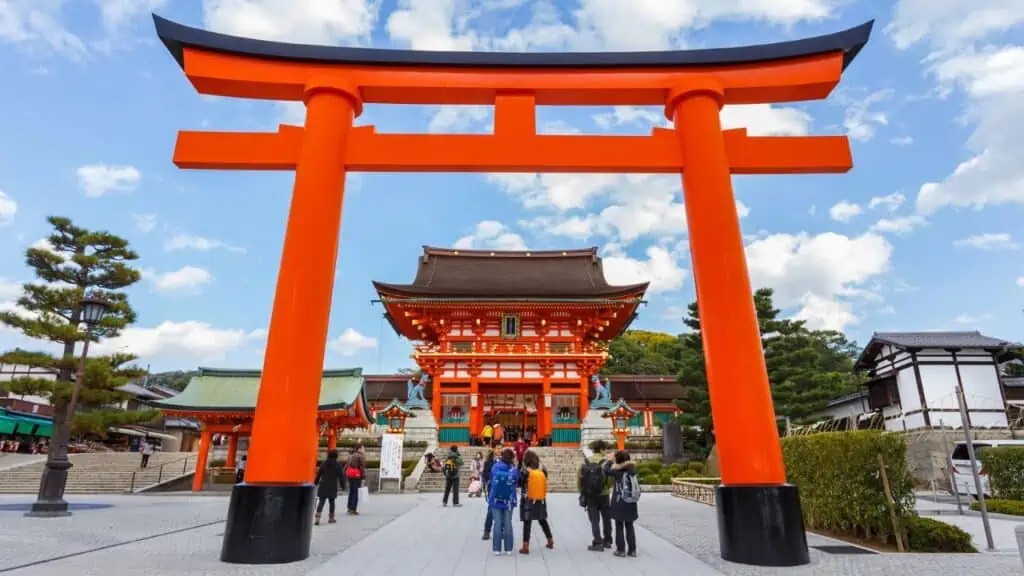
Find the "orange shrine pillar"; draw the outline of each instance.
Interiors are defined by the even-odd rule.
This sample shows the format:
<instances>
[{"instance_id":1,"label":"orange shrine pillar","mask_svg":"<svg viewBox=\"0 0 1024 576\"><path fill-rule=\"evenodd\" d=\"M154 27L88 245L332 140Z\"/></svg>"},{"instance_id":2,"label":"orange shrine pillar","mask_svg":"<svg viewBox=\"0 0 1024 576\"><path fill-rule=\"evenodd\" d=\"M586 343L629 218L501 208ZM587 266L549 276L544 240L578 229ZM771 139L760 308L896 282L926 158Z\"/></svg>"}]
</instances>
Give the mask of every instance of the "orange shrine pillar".
<instances>
[{"instance_id":1,"label":"orange shrine pillar","mask_svg":"<svg viewBox=\"0 0 1024 576\"><path fill-rule=\"evenodd\" d=\"M433 415L436 423L440 425L442 417L442 400L440 388L439 376L432 375L430 383L432 396L431 403Z\"/></svg>"},{"instance_id":2,"label":"orange shrine pillar","mask_svg":"<svg viewBox=\"0 0 1024 576\"><path fill-rule=\"evenodd\" d=\"M233 468L236 467L237 461L237 452L239 436L236 434L231 434L229 437L228 451L225 466L229 468Z\"/></svg>"},{"instance_id":3,"label":"orange shrine pillar","mask_svg":"<svg viewBox=\"0 0 1024 576\"><path fill-rule=\"evenodd\" d=\"M201 433L199 446L193 479L192 488L193 493L202 491L205 484L205 479L209 453L212 442L212 432L204 426Z\"/></svg>"},{"instance_id":4,"label":"orange shrine pillar","mask_svg":"<svg viewBox=\"0 0 1024 576\"><path fill-rule=\"evenodd\" d=\"M316 486L312 484L318 452L318 409L341 224L346 170L344 160L354 117L361 112L360 93L341 76L316 77L305 86L306 122L298 161L269 329L260 389L254 416L245 482L233 488L220 560L245 564L264 559L299 561L309 556Z\"/></svg>"},{"instance_id":5,"label":"orange shrine pillar","mask_svg":"<svg viewBox=\"0 0 1024 576\"><path fill-rule=\"evenodd\" d=\"M337 449L337 430L333 425L328 427L327 434L327 450L329 451Z\"/></svg>"},{"instance_id":6,"label":"orange shrine pillar","mask_svg":"<svg viewBox=\"0 0 1024 576\"><path fill-rule=\"evenodd\" d=\"M589 408L589 375L583 375L582 379L579 406L579 419L581 423L586 419Z\"/></svg>"},{"instance_id":7,"label":"orange shrine pillar","mask_svg":"<svg viewBox=\"0 0 1024 576\"><path fill-rule=\"evenodd\" d=\"M537 424L536 437L538 440L545 437L550 434L551 426L551 395L550 380L549 376L543 376L541 394L537 401Z\"/></svg>"},{"instance_id":8,"label":"orange shrine pillar","mask_svg":"<svg viewBox=\"0 0 1024 576\"><path fill-rule=\"evenodd\" d=\"M479 397L479 384L477 376L471 376L470 383L469 431L471 439L482 435L482 426L481 422L482 408L482 403Z\"/></svg>"},{"instance_id":9,"label":"orange shrine pillar","mask_svg":"<svg viewBox=\"0 0 1024 576\"><path fill-rule=\"evenodd\" d=\"M797 487L787 485L771 392L767 375L739 219L731 183L731 176L719 114L724 102L724 90L716 80L698 78L670 92L665 113L673 122L686 167L682 176L693 266L698 306L702 322L702 334L715 438L719 453L722 484L717 490L716 499L722 558L727 560L764 565L808 564L809 559Z\"/></svg>"}]
</instances>

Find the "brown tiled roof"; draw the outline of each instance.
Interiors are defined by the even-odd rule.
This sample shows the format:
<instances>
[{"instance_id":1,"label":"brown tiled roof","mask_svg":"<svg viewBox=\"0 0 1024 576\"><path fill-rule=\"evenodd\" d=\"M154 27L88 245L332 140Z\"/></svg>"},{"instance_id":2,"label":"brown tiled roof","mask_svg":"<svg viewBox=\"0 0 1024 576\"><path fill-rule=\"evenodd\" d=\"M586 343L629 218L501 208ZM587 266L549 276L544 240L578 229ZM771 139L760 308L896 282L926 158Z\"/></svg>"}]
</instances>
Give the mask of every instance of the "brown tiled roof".
<instances>
[{"instance_id":1,"label":"brown tiled roof","mask_svg":"<svg viewBox=\"0 0 1024 576\"><path fill-rule=\"evenodd\" d=\"M645 401L664 401L677 399L683 395L684 389L678 382L675 376L667 375L608 375L611 385L611 397L613 401L623 398L627 403Z\"/></svg>"},{"instance_id":2,"label":"brown tiled roof","mask_svg":"<svg viewBox=\"0 0 1024 576\"><path fill-rule=\"evenodd\" d=\"M410 297L443 298L565 298L578 299L611 298L640 293L646 290L648 283L612 287L606 282L601 258L597 254L597 248L561 251L500 251L444 249L425 246L413 284L391 284L375 281L374 285L378 292Z\"/></svg>"}]
</instances>

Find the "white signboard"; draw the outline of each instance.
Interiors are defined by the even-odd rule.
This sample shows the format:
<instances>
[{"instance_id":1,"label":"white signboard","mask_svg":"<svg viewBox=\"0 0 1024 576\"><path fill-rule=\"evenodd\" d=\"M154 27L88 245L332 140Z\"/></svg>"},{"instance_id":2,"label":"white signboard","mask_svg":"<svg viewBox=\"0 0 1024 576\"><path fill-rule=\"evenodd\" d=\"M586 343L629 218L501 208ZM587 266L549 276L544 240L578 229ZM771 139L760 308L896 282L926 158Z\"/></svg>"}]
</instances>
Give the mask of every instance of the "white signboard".
<instances>
[{"instance_id":1,"label":"white signboard","mask_svg":"<svg viewBox=\"0 0 1024 576\"><path fill-rule=\"evenodd\" d=\"M403 434L384 433L382 436L380 458L380 479L394 479L401 480L402 476L403 448Z\"/></svg>"}]
</instances>

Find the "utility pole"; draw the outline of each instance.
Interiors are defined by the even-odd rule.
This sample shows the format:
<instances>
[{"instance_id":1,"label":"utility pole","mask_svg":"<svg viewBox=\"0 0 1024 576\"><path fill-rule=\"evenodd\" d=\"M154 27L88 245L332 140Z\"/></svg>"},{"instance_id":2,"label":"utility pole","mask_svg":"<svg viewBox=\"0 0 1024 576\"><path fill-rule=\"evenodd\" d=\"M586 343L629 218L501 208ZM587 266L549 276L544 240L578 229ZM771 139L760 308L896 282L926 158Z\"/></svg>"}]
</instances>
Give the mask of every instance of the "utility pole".
<instances>
[{"instance_id":1,"label":"utility pole","mask_svg":"<svg viewBox=\"0 0 1024 576\"><path fill-rule=\"evenodd\" d=\"M963 390L958 383L955 390L961 418L961 423L965 437L966 446L970 460L972 474L976 488L979 507L987 542L987 551L994 551L995 547L985 500L985 496L980 476L978 470L978 465L975 452L973 445L972 433L968 424L968 414L966 408L966 404L963 394Z\"/></svg>"}]
</instances>

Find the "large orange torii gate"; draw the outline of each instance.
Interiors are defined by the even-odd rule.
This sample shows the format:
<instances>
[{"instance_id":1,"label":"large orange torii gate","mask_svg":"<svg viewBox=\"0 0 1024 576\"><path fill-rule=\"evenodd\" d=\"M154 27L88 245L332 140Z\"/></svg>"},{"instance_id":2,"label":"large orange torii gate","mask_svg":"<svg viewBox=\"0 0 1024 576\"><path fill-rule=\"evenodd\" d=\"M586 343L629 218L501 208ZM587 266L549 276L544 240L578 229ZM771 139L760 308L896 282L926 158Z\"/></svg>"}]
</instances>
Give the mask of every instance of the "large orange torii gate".
<instances>
[{"instance_id":1,"label":"large orange torii gate","mask_svg":"<svg viewBox=\"0 0 1024 576\"><path fill-rule=\"evenodd\" d=\"M199 93L231 97L305 102L305 126L281 126L276 133L180 132L173 160L181 168L243 170L295 170L296 174L254 422L246 483L234 487L220 559L238 563L279 563L306 558L310 548L318 393L327 335L346 175L349 171L488 172L681 173L722 481L716 496L722 557L728 560L759 565L797 565L809 562L797 488L787 484L730 174L841 173L853 167L847 137L750 137L745 130L722 130L719 113L723 105L791 102L826 98L840 80L843 71L868 41L873 22L831 35L768 45L689 51L614 53L560 53L426 52L286 44L223 35L186 27L155 16L157 33ZM353 126L364 104L494 105L494 132L486 135L377 134L372 126ZM609 106L613 105L662 106L675 129L655 129L650 136L545 135L536 133L536 106Z\"/></svg>"}]
</instances>

